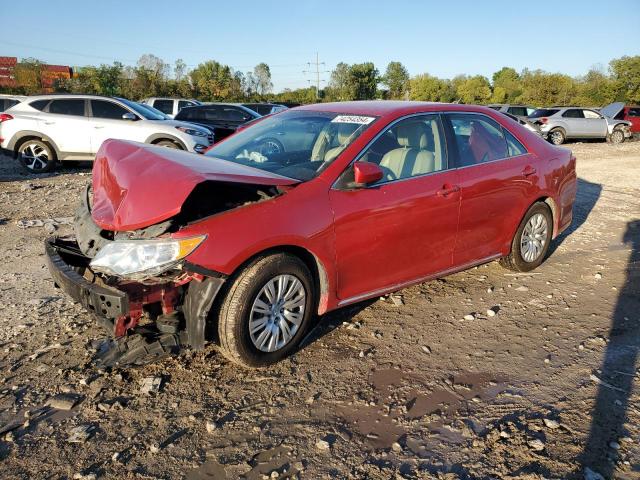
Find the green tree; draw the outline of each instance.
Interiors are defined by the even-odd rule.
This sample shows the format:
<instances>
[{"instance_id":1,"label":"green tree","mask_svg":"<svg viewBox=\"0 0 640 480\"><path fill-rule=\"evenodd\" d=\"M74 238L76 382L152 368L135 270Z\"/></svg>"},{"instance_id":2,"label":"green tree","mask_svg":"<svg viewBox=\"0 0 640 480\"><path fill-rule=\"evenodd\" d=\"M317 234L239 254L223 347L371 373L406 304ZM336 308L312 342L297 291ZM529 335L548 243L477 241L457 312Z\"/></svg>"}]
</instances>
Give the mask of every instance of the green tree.
<instances>
[{"instance_id":1,"label":"green tree","mask_svg":"<svg viewBox=\"0 0 640 480\"><path fill-rule=\"evenodd\" d=\"M615 95L617 100L625 101L631 103L640 103L640 55L634 56L626 56L610 61L610 68L615 90Z\"/></svg>"},{"instance_id":2,"label":"green tree","mask_svg":"<svg viewBox=\"0 0 640 480\"><path fill-rule=\"evenodd\" d=\"M458 83L456 87L456 94L464 104L480 104L487 103L491 97L491 89L490 84L487 78L480 75L468 77Z\"/></svg>"},{"instance_id":3,"label":"green tree","mask_svg":"<svg viewBox=\"0 0 640 480\"><path fill-rule=\"evenodd\" d=\"M449 80L444 80L425 73L416 76L411 79L409 83L409 95L412 100L443 102L452 102L455 98L455 93Z\"/></svg>"},{"instance_id":4,"label":"green tree","mask_svg":"<svg viewBox=\"0 0 640 480\"><path fill-rule=\"evenodd\" d=\"M336 101L340 101L353 100L353 94L350 75L350 66L343 62L337 64L330 77L329 86L326 90L326 96L327 100Z\"/></svg>"},{"instance_id":5,"label":"green tree","mask_svg":"<svg viewBox=\"0 0 640 480\"><path fill-rule=\"evenodd\" d=\"M44 64L39 60L32 58L25 58L14 67L14 76L16 83L18 86L16 93L20 93L30 95L42 93L43 89L42 80L42 69Z\"/></svg>"},{"instance_id":6,"label":"green tree","mask_svg":"<svg viewBox=\"0 0 640 480\"><path fill-rule=\"evenodd\" d=\"M402 63L395 61L388 64L385 74L382 78L383 82L388 88L388 97L392 99L403 99L408 91L409 81L409 73Z\"/></svg>"},{"instance_id":7,"label":"green tree","mask_svg":"<svg viewBox=\"0 0 640 480\"><path fill-rule=\"evenodd\" d=\"M200 64L194 69L189 74L193 88L195 97L207 101L220 101L228 99L232 94L240 89L239 80L234 75L230 67L213 60L210 60Z\"/></svg>"},{"instance_id":8,"label":"green tree","mask_svg":"<svg viewBox=\"0 0 640 480\"><path fill-rule=\"evenodd\" d=\"M354 94L353 99L356 100L367 100L376 98L377 91L377 87L379 80L379 73L372 62L368 62L364 63L351 65L349 73Z\"/></svg>"},{"instance_id":9,"label":"green tree","mask_svg":"<svg viewBox=\"0 0 640 480\"><path fill-rule=\"evenodd\" d=\"M510 67L504 67L493 74L492 79L493 88L492 101L498 103L514 103L517 97L521 95L522 91L522 87L520 77L516 70Z\"/></svg>"},{"instance_id":10,"label":"green tree","mask_svg":"<svg viewBox=\"0 0 640 480\"><path fill-rule=\"evenodd\" d=\"M526 69L521 74L523 92L518 98L518 102L529 104L536 106L561 105L570 105L575 103L576 93L576 81L570 76L558 73L550 73L540 70L530 71Z\"/></svg>"},{"instance_id":11,"label":"green tree","mask_svg":"<svg viewBox=\"0 0 640 480\"><path fill-rule=\"evenodd\" d=\"M615 100L616 93L615 88L615 82L603 72L593 67L585 76L578 79L576 83L576 93L575 102L577 105L594 106L603 106L610 103Z\"/></svg>"},{"instance_id":12,"label":"green tree","mask_svg":"<svg viewBox=\"0 0 640 480\"><path fill-rule=\"evenodd\" d=\"M260 63L254 68L253 75L254 80L255 84L255 90L258 95L262 97L271 92L273 88L273 85L271 79L271 74L269 66L265 63Z\"/></svg>"}]
</instances>

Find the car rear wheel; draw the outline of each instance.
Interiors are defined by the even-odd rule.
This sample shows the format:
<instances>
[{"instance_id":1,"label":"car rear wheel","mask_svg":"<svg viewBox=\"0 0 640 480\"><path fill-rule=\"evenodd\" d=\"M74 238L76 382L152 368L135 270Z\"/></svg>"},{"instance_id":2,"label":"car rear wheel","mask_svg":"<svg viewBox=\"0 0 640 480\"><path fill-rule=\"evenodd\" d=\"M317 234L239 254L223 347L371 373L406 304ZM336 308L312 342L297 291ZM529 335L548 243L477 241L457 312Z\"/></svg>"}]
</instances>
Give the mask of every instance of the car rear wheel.
<instances>
[{"instance_id":1,"label":"car rear wheel","mask_svg":"<svg viewBox=\"0 0 640 480\"><path fill-rule=\"evenodd\" d=\"M504 257L500 260L501 265L511 270L519 272L526 272L534 269L542 263L548 251L551 240L553 228L553 222L551 213L548 206L545 203L539 202L533 205L527 212L519 226L512 241L511 252L508 256Z\"/></svg>"},{"instance_id":2,"label":"car rear wheel","mask_svg":"<svg viewBox=\"0 0 640 480\"><path fill-rule=\"evenodd\" d=\"M549 139L552 144L556 145L560 145L564 143L566 139L566 137L564 133L560 128L552 130L549 134Z\"/></svg>"},{"instance_id":3,"label":"car rear wheel","mask_svg":"<svg viewBox=\"0 0 640 480\"><path fill-rule=\"evenodd\" d=\"M619 128L615 128L617 129L614 129L609 138L610 138L610 142L613 144L619 144L624 142L625 140L624 132Z\"/></svg>"},{"instance_id":4,"label":"car rear wheel","mask_svg":"<svg viewBox=\"0 0 640 480\"><path fill-rule=\"evenodd\" d=\"M157 142L155 145L173 149L177 149L182 150L181 146L174 142L170 140L164 140Z\"/></svg>"},{"instance_id":5,"label":"car rear wheel","mask_svg":"<svg viewBox=\"0 0 640 480\"><path fill-rule=\"evenodd\" d=\"M295 350L306 333L312 318L315 305L313 282L308 268L300 259L290 254L280 253L258 258L230 279L230 285L222 304L218 320L218 334L222 353L231 360L243 366L252 368L268 366L286 357Z\"/></svg>"},{"instance_id":6,"label":"car rear wheel","mask_svg":"<svg viewBox=\"0 0 640 480\"><path fill-rule=\"evenodd\" d=\"M18 149L18 157L21 164L29 173L45 173L51 171L55 167L56 159L53 149L46 143L40 140L34 139L29 139L21 144Z\"/></svg>"}]
</instances>

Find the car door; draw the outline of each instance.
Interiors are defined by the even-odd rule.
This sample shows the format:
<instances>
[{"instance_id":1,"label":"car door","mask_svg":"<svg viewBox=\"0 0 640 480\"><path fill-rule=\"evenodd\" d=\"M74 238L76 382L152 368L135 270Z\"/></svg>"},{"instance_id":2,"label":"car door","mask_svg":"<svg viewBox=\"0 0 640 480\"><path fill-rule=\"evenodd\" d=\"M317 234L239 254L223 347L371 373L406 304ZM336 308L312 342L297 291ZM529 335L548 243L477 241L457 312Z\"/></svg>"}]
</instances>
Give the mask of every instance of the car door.
<instances>
[{"instance_id":1,"label":"car door","mask_svg":"<svg viewBox=\"0 0 640 480\"><path fill-rule=\"evenodd\" d=\"M451 268L457 227L460 195L457 190L458 174L455 169L449 169L443 126L439 115L420 115L407 118L393 124L363 151L356 161L366 161L378 164L385 172L385 177L378 183L362 188L349 188L349 176L354 174L351 166L329 192L334 219L338 296L344 303L397 288Z\"/></svg>"},{"instance_id":2,"label":"car door","mask_svg":"<svg viewBox=\"0 0 640 480\"><path fill-rule=\"evenodd\" d=\"M605 138L607 134L607 122L605 118L600 114L592 110L587 109L583 109L582 111L584 119L585 129L585 136L596 138Z\"/></svg>"},{"instance_id":3,"label":"car door","mask_svg":"<svg viewBox=\"0 0 640 480\"><path fill-rule=\"evenodd\" d=\"M124 119L123 115L127 113L134 114L138 119L138 116L121 105L113 101L106 100L91 99L90 102L89 120L91 133L91 152L95 154L106 139L121 139L142 142L146 140L147 133L144 130L143 126L140 122Z\"/></svg>"},{"instance_id":4,"label":"car door","mask_svg":"<svg viewBox=\"0 0 640 480\"><path fill-rule=\"evenodd\" d=\"M61 98L52 100L46 108L45 112L40 116L39 123L43 133L49 136L57 146L61 153L62 158L69 159L90 157L91 152L90 141L90 129L85 107L86 102L84 98Z\"/></svg>"},{"instance_id":5,"label":"car door","mask_svg":"<svg viewBox=\"0 0 640 480\"><path fill-rule=\"evenodd\" d=\"M588 136L588 131L587 122L585 121L582 109L575 108L571 108L564 111L561 116L563 121L567 127L566 136L569 137L583 137Z\"/></svg>"},{"instance_id":6,"label":"car door","mask_svg":"<svg viewBox=\"0 0 640 480\"><path fill-rule=\"evenodd\" d=\"M446 114L453 141L452 149L456 152L456 162L459 174L460 201L459 225L453 256L454 266L465 266L495 257L510 243L513 234L523 215L532 192L537 173L534 166L534 158L512 134L486 115L473 113Z\"/></svg>"}]
</instances>

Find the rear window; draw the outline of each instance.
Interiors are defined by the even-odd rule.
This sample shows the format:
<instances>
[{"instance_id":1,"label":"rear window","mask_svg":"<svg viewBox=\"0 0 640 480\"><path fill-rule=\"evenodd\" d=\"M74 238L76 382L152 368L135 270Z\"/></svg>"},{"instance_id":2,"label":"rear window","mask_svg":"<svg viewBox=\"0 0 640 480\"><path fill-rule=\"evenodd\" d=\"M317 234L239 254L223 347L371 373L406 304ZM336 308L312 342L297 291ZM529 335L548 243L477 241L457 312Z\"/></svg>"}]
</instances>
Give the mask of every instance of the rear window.
<instances>
[{"instance_id":1,"label":"rear window","mask_svg":"<svg viewBox=\"0 0 640 480\"><path fill-rule=\"evenodd\" d=\"M157 109L166 114L172 114L173 110L173 100L160 100L156 99L153 103L153 107Z\"/></svg>"},{"instance_id":2,"label":"rear window","mask_svg":"<svg viewBox=\"0 0 640 480\"><path fill-rule=\"evenodd\" d=\"M537 109L528 117L531 118L535 118L546 117L551 116L560 111L558 110L560 109Z\"/></svg>"},{"instance_id":3,"label":"rear window","mask_svg":"<svg viewBox=\"0 0 640 480\"><path fill-rule=\"evenodd\" d=\"M46 106L49 102L51 100L38 100L31 102L29 105L33 108L40 111L43 111Z\"/></svg>"},{"instance_id":4,"label":"rear window","mask_svg":"<svg viewBox=\"0 0 640 480\"><path fill-rule=\"evenodd\" d=\"M526 107L509 107L507 111L513 115L520 116L527 116L527 111Z\"/></svg>"},{"instance_id":5,"label":"rear window","mask_svg":"<svg viewBox=\"0 0 640 480\"><path fill-rule=\"evenodd\" d=\"M49 113L58 114L77 116L84 116L84 109L85 103L84 99L63 99L58 100L52 100L49 106Z\"/></svg>"},{"instance_id":6,"label":"rear window","mask_svg":"<svg viewBox=\"0 0 640 480\"><path fill-rule=\"evenodd\" d=\"M0 99L0 112L4 111L20 102L19 100L11 99Z\"/></svg>"}]
</instances>

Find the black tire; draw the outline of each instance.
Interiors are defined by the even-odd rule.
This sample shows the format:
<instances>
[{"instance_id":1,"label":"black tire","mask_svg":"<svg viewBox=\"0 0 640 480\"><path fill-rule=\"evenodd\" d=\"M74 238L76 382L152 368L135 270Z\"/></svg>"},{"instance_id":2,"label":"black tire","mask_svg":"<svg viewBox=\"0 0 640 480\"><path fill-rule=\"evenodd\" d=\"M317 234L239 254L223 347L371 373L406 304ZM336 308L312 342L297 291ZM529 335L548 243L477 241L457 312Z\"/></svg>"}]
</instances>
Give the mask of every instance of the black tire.
<instances>
[{"instance_id":1,"label":"black tire","mask_svg":"<svg viewBox=\"0 0 640 480\"><path fill-rule=\"evenodd\" d=\"M218 318L218 335L221 353L230 360L242 366L251 368L266 367L283 359L295 351L308 330L316 307L315 290L311 273L305 264L298 257L284 253L278 253L257 258L243 269L229 279L229 287L222 302ZM271 352L260 351L251 338L249 327L252 306L266 284L279 275L291 275L300 281L305 291L304 310L300 324L288 343L284 344L281 348Z\"/></svg>"},{"instance_id":2,"label":"black tire","mask_svg":"<svg viewBox=\"0 0 640 480\"><path fill-rule=\"evenodd\" d=\"M538 267L544 260L550 246L553 229L553 218L548 205L542 202L537 202L529 208L520 224L512 241L510 254L500 260L500 264L506 268L518 272L528 272ZM539 214L542 215L546 221L546 235L544 239L544 244L539 253L532 262L525 260L522 248L522 239L525 228L532 217Z\"/></svg>"},{"instance_id":3,"label":"black tire","mask_svg":"<svg viewBox=\"0 0 640 480\"><path fill-rule=\"evenodd\" d=\"M155 145L173 149L183 150L183 148L178 144L177 143L170 140L162 140L156 143L155 144Z\"/></svg>"},{"instance_id":4,"label":"black tire","mask_svg":"<svg viewBox=\"0 0 640 480\"><path fill-rule=\"evenodd\" d=\"M550 142L555 145L559 145L563 144L566 140L566 135L564 131L560 128L557 128L550 131L548 137Z\"/></svg>"},{"instance_id":5,"label":"black tire","mask_svg":"<svg viewBox=\"0 0 640 480\"><path fill-rule=\"evenodd\" d=\"M50 172L55 168L57 160L54 149L47 143L38 139L28 139L17 146L16 151L18 159L21 165L27 172L37 174Z\"/></svg>"},{"instance_id":6,"label":"black tire","mask_svg":"<svg viewBox=\"0 0 640 480\"><path fill-rule=\"evenodd\" d=\"M624 142L625 138L623 130L619 128L615 128L612 133L609 137L608 139L610 143L615 144L620 144Z\"/></svg>"}]
</instances>

